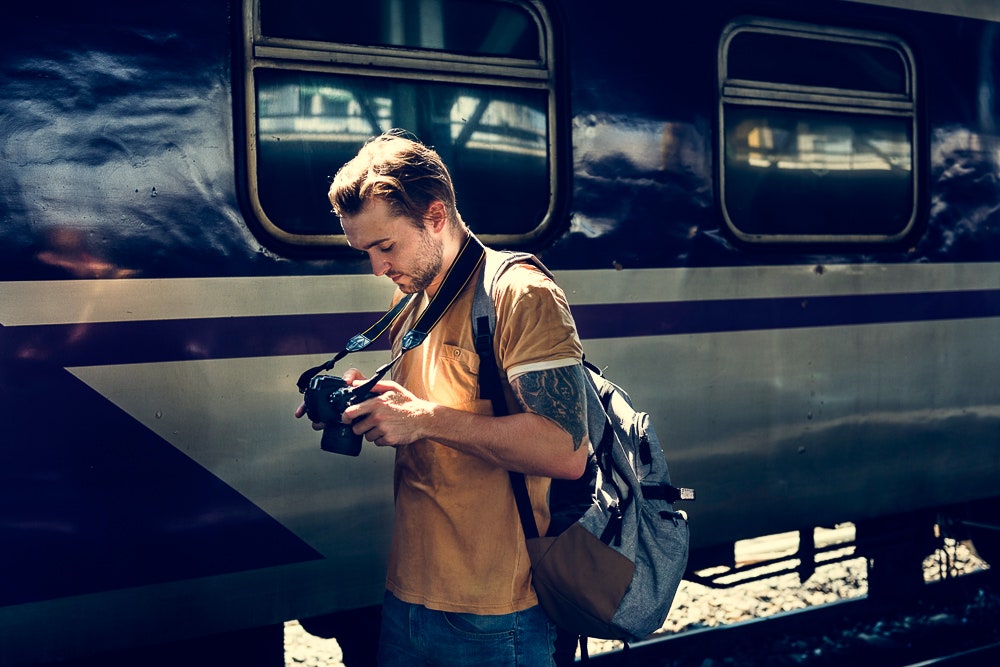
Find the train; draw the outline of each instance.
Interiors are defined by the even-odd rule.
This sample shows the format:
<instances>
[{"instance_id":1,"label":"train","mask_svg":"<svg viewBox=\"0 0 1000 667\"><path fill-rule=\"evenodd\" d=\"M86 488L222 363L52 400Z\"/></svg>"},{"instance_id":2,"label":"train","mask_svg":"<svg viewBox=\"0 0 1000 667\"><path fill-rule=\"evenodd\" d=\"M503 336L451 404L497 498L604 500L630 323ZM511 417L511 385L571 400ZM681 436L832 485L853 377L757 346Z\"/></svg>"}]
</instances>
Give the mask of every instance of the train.
<instances>
[{"instance_id":1,"label":"train","mask_svg":"<svg viewBox=\"0 0 1000 667\"><path fill-rule=\"evenodd\" d=\"M676 482L698 491L690 505L692 577L714 564L734 567L735 542L775 533L852 523L874 566L921 552L930 533L971 540L988 561L997 555L1000 483L1000 6L989 0L713 0L617 4L579 0L330 0L68 1L6 6L0 36L0 665L46 664L234 636L262 636L280 656L274 629L292 619L322 619L334 637L362 636L381 598L392 508L392 451L369 448L355 459L322 452L318 435L295 417L298 374L330 357L384 312L394 285L371 275L365 257L347 245L325 195L332 175L371 136L398 127L436 148L452 170L461 214L485 244L537 253L566 292L587 354L651 416ZM369 372L386 361L387 350L376 345L344 362Z\"/></svg>"}]
</instances>

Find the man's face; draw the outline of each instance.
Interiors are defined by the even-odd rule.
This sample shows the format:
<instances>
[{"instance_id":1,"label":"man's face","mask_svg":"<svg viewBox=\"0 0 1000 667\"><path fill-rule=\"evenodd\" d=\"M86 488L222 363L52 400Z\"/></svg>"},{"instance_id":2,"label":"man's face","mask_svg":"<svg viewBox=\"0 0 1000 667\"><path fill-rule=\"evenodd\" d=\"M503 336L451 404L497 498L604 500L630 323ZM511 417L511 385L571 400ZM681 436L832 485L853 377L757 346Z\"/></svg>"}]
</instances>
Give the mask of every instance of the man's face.
<instances>
[{"instance_id":1,"label":"man's face","mask_svg":"<svg viewBox=\"0 0 1000 667\"><path fill-rule=\"evenodd\" d=\"M414 293L433 287L434 291L442 279L443 243L426 225L418 229L406 216L394 216L385 201L373 200L366 204L357 215L342 217L341 222L349 243L353 248L366 252L371 262L373 273L377 276L386 275L405 293Z\"/></svg>"}]
</instances>

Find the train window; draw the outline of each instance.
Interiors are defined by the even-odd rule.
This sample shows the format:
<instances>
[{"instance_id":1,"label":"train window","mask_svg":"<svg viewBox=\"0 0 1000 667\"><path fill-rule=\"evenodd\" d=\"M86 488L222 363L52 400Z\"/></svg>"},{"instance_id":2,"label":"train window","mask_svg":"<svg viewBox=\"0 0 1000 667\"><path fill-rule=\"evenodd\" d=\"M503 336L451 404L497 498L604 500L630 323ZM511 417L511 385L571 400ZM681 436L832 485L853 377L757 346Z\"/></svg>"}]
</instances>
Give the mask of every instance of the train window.
<instances>
[{"instance_id":1,"label":"train window","mask_svg":"<svg viewBox=\"0 0 1000 667\"><path fill-rule=\"evenodd\" d=\"M531 25L534 19L525 8L515 4L474 0L380 0L354 3L356 7L344 7L344 3L310 0L282 0L278 2L261 2L260 22L262 35L279 38L375 47L390 46L468 54L502 56L531 60L541 60L538 32Z\"/></svg>"},{"instance_id":2,"label":"train window","mask_svg":"<svg viewBox=\"0 0 1000 667\"><path fill-rule=\"evenodd\" d=\"M719 70L721 95L719 144L720 196L724 220L737 239L760 243L790 243L829 242L884 243L900 240L912 229L916 216L916 106L913 58L905 44L889 35L792 23L749 20L729 25L720 42Z\"/></svg>"},{"instance_id":3,"label":"train window","mask_svg":"<svg viewBox=\"0 0 1000 667\"><path fill-rule=\"evenodd\" d=\"M463 217L485 241L508 246L529 242L543 233L552 218L559 192L555 160L555 97L550 24L541 4L530 0L383 0L353 3L334 3L311 0L245 0L247 161L250 200L263 231L284 244L314 247L347 245L325 195L333 174L371 137L391 128L404 128L440 153L452 171ZM498 196L519 202L517 213L496 204Z\"/></svg>"}]
</instances>

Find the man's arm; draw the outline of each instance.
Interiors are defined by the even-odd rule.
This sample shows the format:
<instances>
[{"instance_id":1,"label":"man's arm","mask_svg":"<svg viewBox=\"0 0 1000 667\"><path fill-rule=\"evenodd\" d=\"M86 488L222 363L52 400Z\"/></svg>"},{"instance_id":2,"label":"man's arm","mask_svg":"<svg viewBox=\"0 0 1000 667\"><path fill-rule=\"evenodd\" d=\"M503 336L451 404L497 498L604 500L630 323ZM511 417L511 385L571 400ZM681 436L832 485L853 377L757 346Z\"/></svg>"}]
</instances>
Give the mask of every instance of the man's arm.
<instances>
[{"instance_id":1,"label":"man's arm","mask_svg":"<svg viewBox=\"0 0 1000 667\"><path fill-rule=\"evenodd\" d=\"M577 365L525 373L512 380L511 386L525 412L498 417L475 414L421 400L395 382L378 383L373 389L381 395L344 411L344 421L353 423L354 431L379 446L404 446L425 438L476 456L507 470L555 478L576 479L585 471L588 451L585 382L582 365Z\"/></svg>"},{"instance_id":2,"label":"man's arm","mask_svg":"<svg viewBox=\"0 0 1000 667\"><path fill-rule=\"evenodd\" d=\"M519 403L524 411L547 418L565 431L571 438L574 450L587 447L587 426L585 380L582 366L574 365L549 370L524 373L513 380L511 386Z\"/></svg>"}]
</instances>

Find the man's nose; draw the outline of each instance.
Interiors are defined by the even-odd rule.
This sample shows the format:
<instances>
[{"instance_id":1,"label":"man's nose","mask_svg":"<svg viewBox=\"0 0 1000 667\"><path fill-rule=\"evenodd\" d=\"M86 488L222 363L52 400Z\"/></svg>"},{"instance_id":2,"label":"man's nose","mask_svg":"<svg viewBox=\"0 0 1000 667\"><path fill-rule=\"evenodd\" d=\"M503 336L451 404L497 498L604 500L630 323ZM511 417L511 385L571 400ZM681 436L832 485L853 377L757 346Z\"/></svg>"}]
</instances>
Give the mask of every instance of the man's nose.
<instances>
[{"instance_id":1,"label":"man's nose","mask_svg":"<svg viewBox=\"0 0 1000 667\"><path fill-rule=\"evenodd\" d=\"M389 263L383 259L374 256L370 258L373 273L376 277L380 277L384 275L389 271L390 267Z\"/></svg>"}]
</instances>

